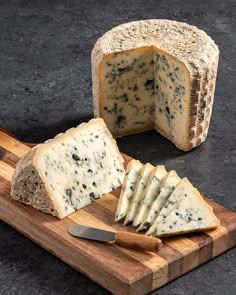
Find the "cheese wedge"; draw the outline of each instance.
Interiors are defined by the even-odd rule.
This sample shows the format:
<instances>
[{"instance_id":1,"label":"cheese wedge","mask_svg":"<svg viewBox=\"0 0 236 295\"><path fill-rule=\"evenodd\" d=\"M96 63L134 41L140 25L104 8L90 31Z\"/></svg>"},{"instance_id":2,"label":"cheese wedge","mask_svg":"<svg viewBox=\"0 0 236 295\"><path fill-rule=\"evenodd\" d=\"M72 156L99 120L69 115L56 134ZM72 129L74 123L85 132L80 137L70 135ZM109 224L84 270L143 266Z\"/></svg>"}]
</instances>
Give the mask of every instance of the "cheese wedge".
<instances>
[{"instance_id":1,"label":"cheese wedge","mask_svg":"<svg viewBox=\"0 0 236 295\"><path fill-rule=\"evenodd\" d=\"M146 163L142 168L136 185L134 195L131 204L130 204L126 218L124 222L124 225L126 225L132 222L133 222L134 219L137 211L138 206L139 208L140 203L144 197L144 193L147 183L149 177L154 168L150 163Z\"/></svg>"},{"instance_id":2,"label":"cheese wedge","mask_svg":"<svg viewBox=\"0 0 236 295\"><path fill-rule=\"evenodd\" d=\"M141 162L136 160L131 160L128 164L127 166L125 178L123 183L121 192L118 203L115 219L115 221L119 221L121 219L125 217L128 211L130 204L132 201L134 194L136 185L142 166Z\"/></svg>"},{"instance_id":3,"label":"cheese wedge","mask_svg":"<svg viewBox=\"0 0 236 295\"><path fill-rule=\"evenodd\" d=\"M42 211L53 215L59 218L62 218L87 205L104 194L113 190L122 184L125 173L123 163L124 161L113 138L102 119L94 119L86 123L82 124L75 128L70 129L63 134L60 134L54 138L36 146L31 151L21 158L16 167L15 173L12 180L11 193L12 198Z\"/></svg>"},{"instance_id":4,"label":"cheese wedge","mask_svg":"<svg viewBox=\"0 0 236 295\"><path fill-rule=\"evenodd\" d=\"M139 206L137 210L137 212L133 222L133 226L137 226L140 225L143 221L145 217L147 212L155 198L157 197L159 188L161 181L163 178L167 173L167 172L164 166L160 165L155 168L154 169L150 176L148 180L147 186L144 193L144 197Z\"/></svg>"},{"instance_id":5,"label":"cheese wedge","mask_svg":"<svg viewBox=\"0 0 236 295\"><path fill-rule=\"evenodd\" d=\"M207 204L199 193L196 189L194 191L189 185L189 191L184 197L176 208L160 223L154 228L152 230L149 234L155 236L166 236L173 235L195 231L212 229L217 227L220 223L214 214L212 207Z\"/></svg>"},{"instance_id":6,"label":"cheese wedge","mask_svg":"<svg viewBox=\"0 0 236 295\"><path fill-rule=\"evenodd\" d=\"M167 202L168 198L174 190L176 186L180 181L181 180L180 178L174 170L171 170L163 179L160 186L159 191L158 197L155 199L147 213L145 218L141 225L139 226L138 231L145 230L149 228L152 224L158 215L165 204Z\"/></svg>"},{"instance_id":7,"label":"cheese wedge","mask_svg":"<svg viewBox=\"0 0 236 295\"><path fill-rule=\"evenodd\" d=\"M92 52L92 71L94 106L94 115L103 118L114 136L118 137L151 129L155 129L171 141L179 148L183 150L189 150L199 145L206 139L212 110L219 53L218 48L212 39L204 32L188 24L174 21L153 19L126 23L112 29L98 39Z\"/></svg>"},{"instance_id":8,"label":"cheese wedge","mask_svg":"<svg viewBox=\"0 0 236 295\"><path fill-rule=\"evenodd\" d=\"M161 223L162 223L167 216L176 208L177 208L182 199L188 194L195 193L196 190L188 180L187 178L183 178L177 185L172 193L169 197L156 218L152 225L146 233L148 235Z\"/></svg>"}]
</instances>

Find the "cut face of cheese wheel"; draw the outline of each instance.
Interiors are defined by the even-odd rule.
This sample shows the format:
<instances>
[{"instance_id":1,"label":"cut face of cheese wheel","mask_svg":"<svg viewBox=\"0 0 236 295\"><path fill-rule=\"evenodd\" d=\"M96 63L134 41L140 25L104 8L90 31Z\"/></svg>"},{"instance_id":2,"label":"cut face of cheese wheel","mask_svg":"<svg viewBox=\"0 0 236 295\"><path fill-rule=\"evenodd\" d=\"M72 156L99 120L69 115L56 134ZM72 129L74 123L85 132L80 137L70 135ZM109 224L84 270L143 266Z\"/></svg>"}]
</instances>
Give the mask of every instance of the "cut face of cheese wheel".
<instances>
[{"instance_id":1,"label":"cut face of cheese wheel","mask_svg":"<svg viewBox=\"0 0 236 295\"><path fill-rule=\"evenodd\" d=\"M148 211L144 220L138 229L139 231L148 229L152 224L156 218L167 201L169 197L174 190L176 186L180 181L181 180L175 171L171 170L173 171L168 172L166 176L163 179L160 186L159 191L158 197L156 198Z\"/></svg>"},{"instance_id":2,"label":"cut face of cheese wheel","mask_svg":"<svg viewBox=\"0 0 236 295\"><path fill-rule=\"evenodd\" d=\"M187 142L189 113L191 92L190 79L189 71L183 63L179 61L174 57L159 51L156 49L154 52L154 74L155 96L154 104L155 110L154 125L156 130L174 141L176 145L180 147L186 145Z\"/></svg>"},{"instance_id":3,"label":"cut face of cheese wheel","mask_svg":"<svg viewBox=\"0 0 236 295\"><path fill-rule=\"evenodd\" d=\"M177 208L172 211L169 215L150 232L150 235L157 236L167 236L177 234L190 232L195 231L211 229L217 227L220 223L214 214L212 208L204 200L200 195L197 190L192 190L191 192L186 194L179 204Z\"/></svg>"},{"instance_id":4,"label":"cut face of cheese wheel","mask_svg":"<svg viewBox=\"0 0 236 295\"><path fill-rule=\"evenodd\" d=\"M139 206L137 210L137 212L133 222L133 226L137 226L141 224L146 215L147 212L151 205L153 201L157 196L158 195L158 191L161 181L163 178L167 173L167 172L164 166L160 165L155 168L154 169L150 176L148 180L147 186L144 193L144 197Z\"/></svg>"},{"instance_id":5,"label":"cut face of cheese wheel","mask_svg":"<svg viewBox=\"0 0 236 295\"><path fill-rule=\"evenodd\" d=\"M134 133L140 130L154 129L154 123L153 119L154 113L154 106L153 102L154 92L153 85L154 81L153 72L153 67L151 64L153 60L153 55L151 50L147 48L141 48L136 51L121 52L116 55L108 55L101 63L100 68L102 72L101 95L104 99L100 103L100 115L106 122L114 136L118 137L124 134L129 134L131 129ZM140 75L140 68L146 75Z\"/></svg>"},{"instance_id":6,"label":"cut face of cheese wheel","mask_svg":"<svg viewBox=\"0 0 236 295\"><path fill-rule=\"evenodd\" d=\"M156 227L163 222L168 215L175 209L178 207L182 199L186 197L186 195L190 194L195 194L198 190L194 187L192 185L188 180L187 178L183 178L177 185L172 193L169 197L159 213L157 217L149 229L146 233L146 235L150 235Z\"/></svg>"},{"instance_id":7,"label":"cut face of cheese wheel","mask_svg":"<svg viewBox=\"0 0 236 295\"><path fill-rule=\"evenodd\" d=\"M134 195L135 187L141 170L142 166L141 162L136 160L131 160L128 164L127 166L126 173L123 184L121 192L118 203L115 219L115 221L118 221L126 216L127 213L131 202Z\"/></svg>"},{"instance_id":8,"label":"cut face of cheese wheel","mask_svg":"<svg viewBox=\"0 0 236 295\"><path fill-rule=\"evenodd\" d=\"M122 184L125 172L123 164L124 160L119 151L113 138L102 119L93 119L88 122L71 129L64 133L60 134L53 139L47 141L43 144L39 144L28 153L20 159L16 167L15 173L12 180L11 195L14 199L32 206L37 209L55 216L62 218L87 205L104 194L113 190Z\"/></svg>"},{"instance_id":9,"label":"cut face of cheese wheel","mask_svg":"<svg viewBox=\"0 0 236 295\"><path fill-rule=\"evenodd\" d=\"M203 142L207 135L211 114L214 93L219 51L213 40L202 31L193 26L175 21L163 20L145 20L124 24L114 28L102 36L97 42L92 53L92 68L94 107L95 115L104 119L113 135L117 137L150 129L155 129L170 140L179 148L183 150L189 150Z\"/></svg>"},{"instance_id":10,"label":"cut face of cheese wheel","mask_svg":"<svg viewBox=\"0 0 236 295\"><path fill-rule=\"evenodd\" d=\"M130 204L126 218L124 222L124 225L126 225L132 222L133 222L134 219L138 208L144 196L144 193L147 183L149 177L154 168L151 164L147 163L142 167L135 189L134 195L131 203Z\"/></svg>"}]
</instances>

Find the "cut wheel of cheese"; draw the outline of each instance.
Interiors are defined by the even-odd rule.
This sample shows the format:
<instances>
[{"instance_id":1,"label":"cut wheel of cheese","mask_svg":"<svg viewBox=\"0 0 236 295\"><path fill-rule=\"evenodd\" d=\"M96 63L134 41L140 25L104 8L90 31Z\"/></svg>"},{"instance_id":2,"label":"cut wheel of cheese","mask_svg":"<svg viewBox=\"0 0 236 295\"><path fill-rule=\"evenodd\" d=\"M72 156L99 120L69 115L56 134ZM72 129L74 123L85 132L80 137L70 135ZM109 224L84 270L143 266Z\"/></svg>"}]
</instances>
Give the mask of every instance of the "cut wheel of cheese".
<instances>
[{"instance_id":1,"label":"cut wheel of cheese","mask_svg":"<svg viewBox=\"0 0 236 295\"><path fill-rule=\"evenodd\" d=\"M195 231L212 229L217 227L220 223L214 214L212 207L207 204L197 190L192 188L190 183L187 184L189 191L183 196L185 197L181 200L176 209L175 209L154 228L150 232L149 234L155 236L166 236L173 235Z\"/></svg>"},{"instance_id":2,"label":"cut wheel of cheese","mask_svg":"<svg viewBox=\"0 0 236 295\"><path fill-rule=\"evenodd\" d=\"M200 144L206 139L212 110L219 53L218 48L214 42L205 32L185 23L167 20L144 20L124 24L112 29L99 38L92 52L92 70L94 105L94 115L103 118L112 134L117 137L154 128L171 141L179 148L183 150L189 150Z\"/></svg>"},{"instance_id":3,"label":"cut wheel of cheese","mask_svg":"<svg viewBox=\"0 0 236 295\"><path fill-rule=\"evenodd\" d=\"M140 161L134 160L132 160L128 163L125 176L121 192L118 203L115 219L115 221L119 221L121 219L125 217L128 211L130 204L132 201L134 195L136 184L138 180L139 175L142 168L142 165Z\"/></svg>"},{"instance_id":4,"label":"cut wheel of cheese","mask_svg":"<svg viewBox=\"0 0 236 295\"><path fill-rule=\"evenodd\" d=\"M133 222L133 226L137 226L141 224L143 221L145 217L148 210L156 197L157 197L159 188L161 181L163 178L167 173L167 172L164 166L160 165L156 167L155 167L148 180L146 188L144 192L144 197L139 206Z\"/></svg>"},{"instance_id":5,"label":"cut wheel of cheese","mask_svg":"<svg viewBox=\"0 0 236 295\"><path fill-rule=\"evenodd\" d=\"M140 226L139 225L138 231L145 230L149 228L152 224L156 218L167 201L169 197L174 190L176 186L180 181L181 180L180 178L174 170L168 172L161 182L157 198L155 199L153 203L150 207L147 213L145 218Z\"/></svg>"},{"instance_id":6,"label":"cut wheel of cheese","mask_svg":"<svg viewBox=\"0 0 236 295\"><path fill-rule=\"evenodd\" d=\"M124 222L124 225L126 225L132 222L133 222L134 219L138 208L140 204L140 203L144 197L144 194L148 179L150 175L154 168L149 162L142 167L135 189L133 198L128 210L128 212L126 218Z\"/></svg>"},{"instance_id":7,"label":"cut wheel of cheese","mask_svg":"<svg viewBox=\"0 0 236 295\"><path fill-rule=\"evenodd\" d=\"M86 123L82 124L75 128L70 129L63 134L60 134L54 138L36 146L31 151L21 158L16 167L15 173L12 180L11 194L12 198L19 201L32 206L37 209L61 218L66 216L80 208L85 206L104 194L113 190L122 184L125 173L123 163L124 161L112 136L102 119L94 119Z\"/></svg>"}]
</instances>

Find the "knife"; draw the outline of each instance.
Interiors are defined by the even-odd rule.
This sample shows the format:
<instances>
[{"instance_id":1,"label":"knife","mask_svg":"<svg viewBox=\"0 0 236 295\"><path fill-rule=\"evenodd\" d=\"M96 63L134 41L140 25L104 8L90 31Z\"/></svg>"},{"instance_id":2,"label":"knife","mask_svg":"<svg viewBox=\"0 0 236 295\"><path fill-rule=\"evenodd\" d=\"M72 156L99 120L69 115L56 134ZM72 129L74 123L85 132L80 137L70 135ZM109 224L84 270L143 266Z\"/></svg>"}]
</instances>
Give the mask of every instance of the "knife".
<instances>
[{"instance_id":1,"label":"knife","mask_svg":"<svg viewBox=\"0 0 236 295\"><path fill-rule=\"evenodd\" d=\"M162 241L159 239L154 237L146 236L139 234L132 233L119 231L118 232L114 232L103 230L97 228L89 227L77 224L74 224L68 227L68 233L76 237L92 240L104 242L108 242L112 241L116 244L126 247L138 249L153 252L158 252L162 245Z\"/></svg>"}]
</instances>

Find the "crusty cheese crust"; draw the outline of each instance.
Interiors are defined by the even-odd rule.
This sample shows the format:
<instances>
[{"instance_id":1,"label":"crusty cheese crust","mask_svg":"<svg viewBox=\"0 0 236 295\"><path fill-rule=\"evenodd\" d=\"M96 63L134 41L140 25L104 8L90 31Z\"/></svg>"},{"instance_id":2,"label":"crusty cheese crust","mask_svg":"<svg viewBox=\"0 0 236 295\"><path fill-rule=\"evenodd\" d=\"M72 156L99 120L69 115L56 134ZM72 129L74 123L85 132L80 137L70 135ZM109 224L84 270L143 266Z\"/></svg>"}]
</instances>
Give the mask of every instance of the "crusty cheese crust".
<instances>
[{"instance_id":1,"label":"crusty cheese crust","mask_svg":"<svg viewBox=\"0 0 236 295\"><path fill-rule=\"evenodd\" d=\"M59 218L61 218L60 214L58 209L51 198L49 193L45 186L45 185L40 176L38 170L34 167L33 162L34 156L37 151L38 147L35 147L29 152L20 159L16 166L15 172L12 178L11 191L10 193L12 198L23 203L31 206L38 210L40 210L46 213L50 214Z\"/></svg>"},{"instance_id":2,"label":"crusty cheese crust","mask_svg":"<svg viewBox=\"0 0 236 295\"><path fill-rule=\"evenodd\" d=\"M100 117L100 83L99 66L102 60L105 56L113 53L125 51L148 46L153 46L171 55L184 63L190 72L191 82L191 99L189 115L188 138L185 146L177 146L183 150L189 150L201 144L206 138L208 131L211 115L214 96L215 84L219 55L219 51L217 46L214 42L205 32L185 23L167 20L154 20L136 21L120 25L112 29L99 38L96 43L92 52L92 73L93 87L94 113L96 117ZM168 137L164 132L160 132L165 136Z\"/></svg>"}]
</instances>

